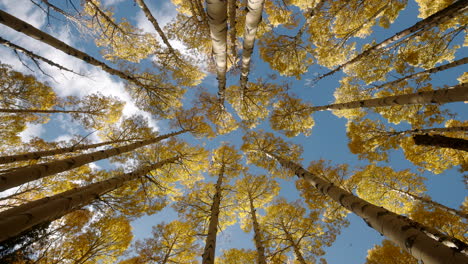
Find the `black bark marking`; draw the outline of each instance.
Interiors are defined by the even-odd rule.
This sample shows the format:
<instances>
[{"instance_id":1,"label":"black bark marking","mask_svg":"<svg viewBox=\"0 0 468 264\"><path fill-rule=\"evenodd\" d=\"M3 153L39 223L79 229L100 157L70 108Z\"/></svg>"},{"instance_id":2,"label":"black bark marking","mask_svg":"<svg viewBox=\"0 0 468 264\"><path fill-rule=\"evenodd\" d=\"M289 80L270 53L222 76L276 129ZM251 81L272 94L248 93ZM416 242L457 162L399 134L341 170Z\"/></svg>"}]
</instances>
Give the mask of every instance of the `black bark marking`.
<instances>
[{"instance_id":1,"label":"black bark marking","mask_svg":"<svg viewBox=\"0 0 468 264\"><path fill-rule=\"evenodd\" d=\"M354 207L358 205L360 202L353 202L350 206L351 210L354 211Z\"/></svg>"},{"instance_id":2,"label":"black bark marking","mask_svg":"<svg viewBox=\"0 0 468 264\"><path fill-rule=\"evenodd\" d=\"M406 225L401 227L401 231L405 232L406 231L412 228L416 228L412 225L410 224L408 225Z\"/></svg>"},{"instance_id":3,"label":"black bark marking","mask_svg":"<svg viewBox=\"0 0 468 264\"><path fill-rule=\"evenodd\" d=\"M345 194L341 194L339 197L339 202L341 206L345 207L343 203L343 199L347 196Z\"/></svg>"},{"instance_id":4,"label":"black bark marking","mask_svg":"<svg viewBox=\"0 0 468 264\"><path fill-rule=\"evenodd\" d=\"M364 212L366 207L370 205L369 204L365 204L361 207L361 211Z\"/></svg>"},{"instance_id":5,"label":"black bark marking","mask_svg":"<svg viewBox=\"0 0 468 264\"><path fill-rule=\"evenodd\" d=\"M323 186L319 189L322 194L326 194L325 193L324 189L325 191L325 186Z\"/></svg>"},{"instance_id":6,"label":"black bark marking","mask_svg":"<svg viewBox=\"0 0 468 264\"><path fill-rule=\"evenodd\" d=\"M365 218L362 218L365 223L370 227L373 228L369 221Z\"/></svg>"},{"instance_id":7,"label":"black bark marking","mask_svg":"<svg viewBox=\"0 0 468 264\"><path fill-rule=\"evenodd\" d=\"M416 240L417 235L413 235L409 237L405 240L405 246L408 251L410 251L413 245L415 240Z\"/></svg>"},{"instance_id":8,"label":"black bark marking","mask_svg":"<svg viewBox=\"0 0 468 264\"><path fill-rule=\"evenodd\" d=\"M388 211L382 211L377 213L377 218L379 218L385 215L390 214L390 212Z\"/></svg>"}]
</instances>

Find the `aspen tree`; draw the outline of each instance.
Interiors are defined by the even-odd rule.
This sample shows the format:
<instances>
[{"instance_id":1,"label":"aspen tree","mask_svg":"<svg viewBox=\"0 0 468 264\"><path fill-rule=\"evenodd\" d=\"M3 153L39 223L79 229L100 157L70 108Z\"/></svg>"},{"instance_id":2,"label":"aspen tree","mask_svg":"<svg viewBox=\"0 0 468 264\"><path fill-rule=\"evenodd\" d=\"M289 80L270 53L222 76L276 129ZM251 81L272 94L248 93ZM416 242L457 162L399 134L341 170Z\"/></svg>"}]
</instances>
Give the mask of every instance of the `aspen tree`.
<instances>
[{"instance_id":1,"label":"aspen tree","mask_svg":"<svg viewBox=\"0 0 468 264\"><path fill-rule=\"evenodd\" d=\"M376 51L387 47L419 31L422 31L427 29L434 25L446 21L456 15L464 12L467 7L468 1L464 0L459 0L443 9L420 21L408 28L403 30L392 36L374 45L367 48L362 52L330 71L316 78L317 81L334 74L348 65L360 60L365 57Z\"/></svg>"},{"instance_id":2,"label":"aspen tree","mask_svg":"<svg viewBox=\"0 0 468 264\"><path fill-rule=\"evenodd\" d=\"M114 141L109 141L92 144L86 145L73 145L73 146L54 149L49 150L37 151L26 153L14 155L4 156L0 156L0 164L4 164L8 163L34 159L35 160L45 157L55 155L72 152L79 150L85 150L93 148L97 148L102 146L131 141L129 140L112 140Z\"/></svg>"},{"instance_id":3,"label":"aspen tree","mask_svg":"<svg viewBox=\"0 0 468 264\"><path fill-rule=\"evenodd\" d=\"M463 263L468 262L468 256L465 255L439 242L426 234L422 225L411 220L405 217L391 212L381 207L376 206L366 201L355 196L351 193L305 170L295 162L290 161L275 153L263 150L262 152L256 151L257 155L261 154L270 158L278 162L281 166L289 169L300 178L302 178L309 182L312 186L333 199L347 209L364 219L367 224L400 246L405 249L418 259L428 263ZM254 142L252 138L244 137L247 141L243 148L250 148Z\"/></svg>"},{"instance_id":4,"label":"aspen tree","mask_svg":"<svg viewBox=\"0 0 468 264\"><path fill-rule=\"evenodd\" d=\"M444 148L449 148L463 151L468 152L468 140L460 138L446 137L448 136L438 135L429 135L426 134L422 135L413 135L413 139L416 145L429 146L439 147Z\"/></svg>"},{"instance_id":5,"label":"aspen tree","mask_svg":"<svg viewBox=\"0 0 468 264\"><path fill-rule=\"evenodd\" d=\"M236 18L238 6L238 1L234 0L228 0L228 4L229 32L229 38L231 46L231 54L234 59L234 63L238 62L237 61L237 41Z\"/></svg>"},{"instance_id":6,"label":"aspen tree","mask_svg":"<svg viewBox=\"0 0 468 264\"><path fill-rule=\"evenodd\" d=\"M415 104L446 103L464 101L468 100L468 83L463 83L451 87L432 91L425 91L416 93L399 95L363 100L344 103L334 104L323 106L319 106L311 107L311 111L319 111L335 109L341 110L342 109L346 109L366 107L380 107L398 105Z\"/></svg>"},{"instance_id":7,"label":"aspen tree","mask_svg":"<svg viewBox=\"0 0 468 264\"><path fill-rule=\"evenodd\" d=\"M214 175L218 175L217 181L215 185L215 191L210 210L210 218L207 231L207 235L204 250L202 256L202 263L207 264L213 264L215 259L216 238L218 230L220 209L221 199L222 201L223 183L225 177L233 177L237 175L242 168L242 166L238 163L241 157L234 148L228 145L224 145L214 151L213 161L210 170L210 174Z\"/></svg>"},{"instance_id":8,"label":"aspen tree","mask_svg":"<svg viewBox=\"0 0 468 264\"><path fill-rule=\"evenodd\" d=\"M241 228L248 233L253 227L254 235L254 240L257 252L257 264L266 264L265 245L263 232L258 220L257 210L265 208L267 203L269 203L279 192L279 186L277 182L268 178L264 175L255 175L245 172L244 177L236 181L236 193L237 203L239 207L239 217L241 221Z\"/></svg>"},{"instance_id":9,"label":"aspen tree","mask_svg":"<svg viewBox=\"0 0 468 264\"><path fill-rule=\"evenodd\" d=\"M463 153L463 151L447 148L442 148L427 146L417 146L410 135L426 133L444 133L444 135L451 137L464 138L466 133L466 123L454 120L449 120L445 123L446 128L438 128L416 129L404 131L397 131L391 128L388 128L382 123L368 119L361 119L347 123L347 134L349 138L348 147L352 153L358 154L359 159L367 159L370 161L388 161L388 150L393 149L402 148L407 159L414 164L437 174L454 166L461 165L461 170L466 170L466 166L468 159Z\"/></svg>"},{"instance_id":10,"label":"aspen tree","mask_svg":"<svg viewBox=\"0 0 468 264\"><path fill-rule=\"evenodd\" d=\"M208 19L208 23L210 28L210 34L212 41L212 48L216 65L217 78L218 82L218 91L219 103L224 106L225 90L226 82L227 60L227 1L219 0L207 0L206 3Z\"/></svg>"},{"instance_id":11,"label":"aspen tree","mask_svg":"<svg viewBox=\"0 0 468 264\"><path fill-rule=\"evenodd\" d=\"M0 242L18 234L38 224L48 221L54 220L64 215L80 208L88 204L98 197L108 192L121 187L124 183L138 178L153 170L157 169L166 164L174 162L181 158L179 155L156 163L149 166L138 169L134 172L123 174L101 182L97 182L89 185L77 188L49 197L38 200L1 212L0 213L0 229L5 231L0 236Z\"/></svg>"},{"instance_id":12,"label":"aspen tree","mask_svg":"<svg viewBox=\"0 0 468 264\"><path fill-rule=\"evenodd\" d=\"M257 33L258 25L261 20L263 10L264 0L256 0L252 1L247 1L248 12L245 18L246 22L245 21L244 41L242 57L242 64L240 82L242 93L245 93L246 88L248 79L248 75L250 71L250 66L251 56L253 52L254 45L255 39Z\"/></svg>"},{"instance_id":13,"label":"aspen tree","mask_svg":"<svg viewBox=\"0 0 468 264\"><path fill-rule=\"evenodd\" d=\"M269 250L270 259L274 262L281 258L281 255L285 255L287 251L292 251L297 263L304 264L317 262L316 258L325 254L323 247L325 244L330 245L331 241L327 241L330 237L326 235L329 231L318 221L319 211L313 210L306 212L305 207L298 201L288 202L283 198L279 198L266 208L266 215L261 218L260 222L263 227L265 234L265 243L270 245Z\"/></svg>"},{"instance_id":14,"label":"aspen tree","mask_svg":"<svg viewBox=\"0 0 468 264\"><path fill-rule=\"evenodd\" d=\"M175 132L164 135L158 137L137 142L123 146L81 155L63 160L54 161L47 163L29 166L27 167L18 169L8 173L0 174L0 192L10 188L15 187L27 182L35 180L57 173L75 168L88 163L118 155L162 140L188 131L181 131Z\"/></svg>"}]
</instances>

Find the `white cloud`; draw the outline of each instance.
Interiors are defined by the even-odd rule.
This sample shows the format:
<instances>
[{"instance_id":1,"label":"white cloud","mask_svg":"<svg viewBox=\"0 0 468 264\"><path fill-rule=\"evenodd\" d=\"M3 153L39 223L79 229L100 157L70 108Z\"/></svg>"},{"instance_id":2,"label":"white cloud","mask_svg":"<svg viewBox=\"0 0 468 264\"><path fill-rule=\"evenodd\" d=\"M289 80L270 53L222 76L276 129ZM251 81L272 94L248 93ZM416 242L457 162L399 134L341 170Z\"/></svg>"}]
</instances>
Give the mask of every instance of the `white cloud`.
<instances>
[{"instance_id":1,"label":"white cloud","mask_svg":"<svg viewBox=\"0 0 468 264\"><path fill-rule=\"evenodd\" d=\"M36 27L41 27L46 22L46 17L44 11L34 8L36 6L29 0L0 0L0 7L5 11L19 18Z\"/></svg>"},{"instance_id":2,"label":"white cloud","mask_svg":"<svg viewBox=\"0 0 468 264\"><path fill-rule=\"evenodd\" d=\"M53 140L53 141L57 142L62 141L68 142L73 138L72 135L68 134L64 134L60 135Z\"/></svg>"},{"instance_id":3,"label":"white cloud","mask_svg":"<svg viewBox=\"0 0 468 264\"><path fill-rule=\"evenodd\" d=\"M30 140L34 137L40 137L45 131L43 124L35 124L27 123L27 125L26 129L19 134L23 142L26 142Z\"/></svg>"},{"instance_id":4,"label":"white cloud","mask_svg":"<svg viewBox=\"0 0 468 264\"><path fill-rule=\"evenodd\" d=\"M103 0L103 2L104 6L108 6L117 4L122 2L125 0Z\"/></svg>"},{"instance_id":5,"label":"white cloud","mask_svg":"<svg viewBox=\"0 0 468 264\"><path fill-rule=\"evenodd\" d=\"M64 96L75 95L81 97L89 94L98 92L108 96L115 96L126 103L123 112L127 116L138 113L150 118L150 125L157 130L158 128L155 120L151 118L151 114L142 112L131 100L131 96L124 90L124 84L120 78L113 77L99 68L88 64L78 59L68 55L50 46L4 26L0 26L0 35L10 41L49 59L63 66L85 75L85 78L69 72L61 71L56 68L41 62L41 68L49 75L54 77L52 79L46 76L37 69L26 58L25 61L35 71L34 75L43 82L47 81L50 86L53 87L58 96ZM18 0L15 5L11 5L10 0L0 0L0 5L8 12L34 25L39 28L45 24L45 14L35 6L28 0ZM10 49L0 46L0 52L2 55L2 62L13 66L14 69L31 75L31 71L24 66ZM73 38L67 28L63 27L50 34L74 47Z\"/></svg>"},{"instance_id":6,"label":"white cloud","mask_svg":"<svg viewBox=\"0 0 468 264\"><path fill-rule=\"evenodd\" d=\"M97 170L101 170L102 168L94 162L88 164L91 169L97 171Z\"/></svg>"}]
</instances>

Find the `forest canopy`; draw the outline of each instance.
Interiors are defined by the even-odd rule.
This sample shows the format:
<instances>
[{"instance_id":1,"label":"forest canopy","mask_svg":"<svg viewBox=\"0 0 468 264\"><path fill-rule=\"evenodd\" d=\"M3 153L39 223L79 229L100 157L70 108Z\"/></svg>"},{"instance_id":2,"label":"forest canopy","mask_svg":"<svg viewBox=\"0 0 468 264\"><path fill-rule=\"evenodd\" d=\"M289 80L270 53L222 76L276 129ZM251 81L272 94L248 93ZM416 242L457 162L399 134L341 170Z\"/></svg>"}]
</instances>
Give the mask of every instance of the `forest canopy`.
<instances>
[{"instance_id":1,"label":"forest canopy","mask_svg":"<svg viewBox=\"0 0 468 264\"><path fill-rule=\"evenodd\" d=\"M467 0L241 0L132 0L21 0L0 2L0 244L0 263L118 263L122 264L165 263L259 263L369 263L468 263L468 130L466 54Z\"/></svg>"}]
</instances>

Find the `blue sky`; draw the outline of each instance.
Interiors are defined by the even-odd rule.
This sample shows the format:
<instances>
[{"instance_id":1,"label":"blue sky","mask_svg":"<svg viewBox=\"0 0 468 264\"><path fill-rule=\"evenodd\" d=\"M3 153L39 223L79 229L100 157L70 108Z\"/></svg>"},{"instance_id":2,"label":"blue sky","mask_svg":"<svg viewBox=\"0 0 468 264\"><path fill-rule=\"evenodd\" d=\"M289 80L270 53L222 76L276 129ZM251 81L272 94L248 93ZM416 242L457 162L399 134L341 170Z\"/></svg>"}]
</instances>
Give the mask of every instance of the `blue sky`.
<instances>
[{"instance_id":1,"label":"blue sky","mask_svg":"<svg viewBox=\"0 0 468 264\"><path fill-rule=\"evenodd\" d=\"M69 66L92 73L92 78L84 80L77 76L57 73L55 69L49 69L57 78L57 83L44 76L38 77L50 83L59 95L83 95L97 91L118 96L122 99L128 101L129 97L124 90L121 80L110 76L95 68L65 55L0 25L0 34L8 36L8 39L30 48L34 48L42 55ZM347 146L346 120L335 116L330 112L320 112L312 114L316 124L310 137L301 135L287 140L303 146L303 164L306 168L311 161L321 159L331 160L333 164L347 163L353 166L367 165L366 161L359 161L355 155L351 154ZM374 244L379 243L382 238L377 232L371 229L358 217L349 214L351 225L342 231L331 248L327 249L326 260L330 263L364 263L367 252ZM73 46L99 57L99 53L92 43L83 41L73 34L74 30L62 26L52 19L52 27L47 27L45 15L33 7L28 0L20 0L13 6L11 0L0 0L0 8L17 16L43 29L60 38ZM316 105L328 104L334 101L333 93L342 75L336 74L311 87L310 82L318 73L325 73L325 68L313 66L301 79L279 77L278 82L287 81L291 83L291 91L299 97ZM455 168L438 175L427 172L423 174L427 179L428 194L435 200L448 206L456 208L460 205L467 193L461 181L463 176ZM40 126L30 126L23 135L26 140L29 135L38 135L48 140L65 139L73 133L86 133L80 126L70 125L71 120L62 115L57 115L47 124ZM374 34L362 41L366 43L370 39L382 40L417 22L418 7L414 1L409 1L408 7L402 12L396 22L388 29L374 27ZM217 251L234 247L253 247L252 234L246 234L235 224L219 234ZM125 18L148 31L152 31L151 26L132 1L106 0L107 4L118 4L117 15ZM135 238L142 238L150 234L151 227L162 221L169 221L177 215L168 207L158 214L133 221ZM216 148L222 142L229 142L240 147L243 130L239 130L215 139L197 141L191 137L187 137L193 144L206 143L206 146ZM175 14L174 7L166 1L157 1L157 6L147 3L161 24L168 22ZM260 61L257 48L254 50L250 81L273 72L266 63ZM416 168L404 158L402 151L398 150L391 153L389 165L396 169L410 169L416 173ZM446 84L456 84L456 78L464 71L458 68L436 75L433 83ZM27 71L10 51L0 46L1 61L13 65L17 70ZM281 182L281 195L291 200L299 199L298 193L295 189L293 180ZM454 103L444 106L458 114L457 120L466 120L468 116L466 104ZM201 86L214 94L218 86L212 74L206 78ZM166 122L152 119L152 126L164 133L170 131ZM142 113L130 100L125 109L124 114ZM228 74L228 85L238 83L239 75ZM191 102L195 88L188 92L184 102ZM270 131L267 120L258 127ZM457 53L457 57L467 56L466 50L462 50ZM98 166L107 167L109 163L103 162ZM173 43L178 47L179 43ZM401 127L406 127L403 123Z\"/></svg>"}]
</instances>

